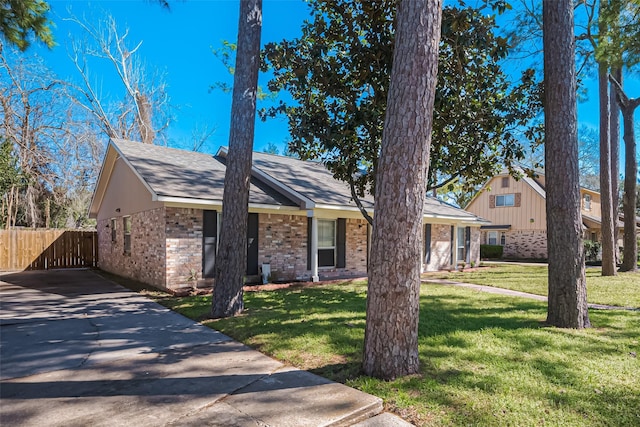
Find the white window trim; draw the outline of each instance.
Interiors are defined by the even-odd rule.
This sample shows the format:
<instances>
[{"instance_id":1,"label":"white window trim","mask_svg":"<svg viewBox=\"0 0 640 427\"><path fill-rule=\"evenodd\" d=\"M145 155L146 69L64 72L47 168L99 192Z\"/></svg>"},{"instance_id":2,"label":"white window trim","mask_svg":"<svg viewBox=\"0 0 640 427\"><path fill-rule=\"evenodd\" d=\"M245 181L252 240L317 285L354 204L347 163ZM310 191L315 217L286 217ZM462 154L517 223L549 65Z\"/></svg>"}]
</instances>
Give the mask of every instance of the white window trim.
<instances>
[{"instance_id":1,"label":"white window trim","mask_svg":"<svg viewBox=\"0 0 640 427\"><path fill-rule=\"evenodd\" d=\"M466 256L465 250L466 248L466 232L465 227L456 227L456 247L457 261L458 263L465 262ZM460 251L462 251L462 256L460 256Z\"/></svg>"}]
</instances>

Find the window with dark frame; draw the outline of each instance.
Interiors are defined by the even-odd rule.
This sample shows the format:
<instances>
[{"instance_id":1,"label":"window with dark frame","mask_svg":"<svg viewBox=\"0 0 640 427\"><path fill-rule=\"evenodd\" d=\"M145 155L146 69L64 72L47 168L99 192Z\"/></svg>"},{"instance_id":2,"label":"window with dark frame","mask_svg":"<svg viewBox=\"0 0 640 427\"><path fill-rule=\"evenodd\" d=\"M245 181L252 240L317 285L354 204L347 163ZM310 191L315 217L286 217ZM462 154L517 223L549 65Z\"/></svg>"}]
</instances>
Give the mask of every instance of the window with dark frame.
<instances>
[{"instance_id":1,"label":"window with dark frame","mask_svg":"<svg viewBox=\"0 0 640 427\"><path fill-rule=\"evenodd\" d=\"M501 187L504 188L508 188L509 186L509 177L503 177Z\"/></svg>"},{"instance_id":2,"label":"window with dark frame","mask_svg":"<svg viewBox=\"0 0 640 427\"><path fill-rule=\"evenodd\" d=\"M128 216L123 217L123 218L124 252L126 253L130 253L131 251L131 218L132 217Z\"/></svg>"},{"instance_id":3,"label":"window with dark frame","mask_svg":"<svg viewBox=\"0 0 640 427\"><path fill-rule=\"evenodd\" d=\"M336 220L323 220L319 219L317 224L318 232L318 267L336 267Z\"/></svg>"}]
</instances>

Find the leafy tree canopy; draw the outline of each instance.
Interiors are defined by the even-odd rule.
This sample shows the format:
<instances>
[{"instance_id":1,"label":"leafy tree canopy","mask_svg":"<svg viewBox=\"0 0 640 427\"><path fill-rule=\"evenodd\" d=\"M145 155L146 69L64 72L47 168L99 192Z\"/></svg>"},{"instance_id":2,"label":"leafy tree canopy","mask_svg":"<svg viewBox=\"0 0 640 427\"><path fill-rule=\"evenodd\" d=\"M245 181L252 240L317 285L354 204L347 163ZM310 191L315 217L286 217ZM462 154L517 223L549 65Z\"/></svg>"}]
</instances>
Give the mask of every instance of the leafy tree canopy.
<instances>
[{"instance_id":1,"label":"leafy tree canopy","mask_svg":"<svg viewBox=\"0 0 640 427\"><path fill-rule=\"evenodd\" d=\"M598 35L598 43L594 48L596 52L596 58L614 67L632 67L640 62L640 0L603 0L603 6L600 13L599 20L605 22L606 33Z\"/></svg>"},{"instance_id":2,"label":"leafy tree canopy","mask_svg":"<svg viewBox=\"0 0 640 427\"><path fill-rule=\"evenodd\" d=\"M31 45L31 32L39 40L45 44L50 48L55 45L51 29L52 23L47 17L50 8L47 2L43 0L0 0L0 31L6 41L18 47L20 50L24 51Z\"/></svg>"},{"instance_id":3,"label":"leafy tree canopy","mask_svg":"<svg viewBox=\"0 0 640 427\"><path fill-rule=\"evenodd\" d=\"M264 117L286 114L291 134L290 149L304 159L323 159L336 178L349 182L355 198L374 191L376 166L381 141L393 53L395 4L394 0L374 0L363 2L352 0L310 0L312 18L304 23L301 38L265 45L264 67L274 73L268 88L273 91L286 90L294 101L261 110ZM471 186L481 183L506 165L510 166L525 156L527 139L539 141L539 128L529 125L541 110L540 87L534 80L534 71L527 70L516 85L510 81L499 63L508 53L508 41L496 34L495 18L482 8L472 8L460 2L455 6L444 7L439 58L438 83L435 104L428 189L441 188L457 180ZM507 7L501 0L490 5L499 11Z\"/></svg>"}]
</instances>

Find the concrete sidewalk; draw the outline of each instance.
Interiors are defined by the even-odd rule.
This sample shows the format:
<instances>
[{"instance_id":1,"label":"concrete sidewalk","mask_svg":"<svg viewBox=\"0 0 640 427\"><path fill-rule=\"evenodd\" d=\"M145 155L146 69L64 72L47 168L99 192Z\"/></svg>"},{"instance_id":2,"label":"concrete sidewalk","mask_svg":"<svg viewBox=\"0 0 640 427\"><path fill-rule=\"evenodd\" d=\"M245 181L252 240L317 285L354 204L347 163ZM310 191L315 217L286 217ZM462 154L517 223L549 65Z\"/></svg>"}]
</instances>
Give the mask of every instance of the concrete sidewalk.
<instances>
[{"instance_id":1,"label":"concrete sidewalk","mask_svg":"<svg viewBox=\"0 0 640 427\"><path fill-rule=\"evenodd\" d=\"M283 364L100 277L89 270L53 270L0 274L0 426L130 426L327 426L331 425L404 426L409 424L390 414L382 414L382 401L378 398Z\"/></svg>"},{"instance_id":2,"label":"concrete sidewalk","mask_svg":"<svg viewBox=\"0 0 640 427\"><path fill-rule=\"evenodd\" d=\"M548 298L544 296L517 291L490 286L453 281L445 279L436 279L422 278L421 283L430 283L468 288L476 291L525 298L546 302ZM636 307L626 307L589 303L587 308L602 310L617 310L640 311L640 308Z\"/></svg>"}]
</instances>

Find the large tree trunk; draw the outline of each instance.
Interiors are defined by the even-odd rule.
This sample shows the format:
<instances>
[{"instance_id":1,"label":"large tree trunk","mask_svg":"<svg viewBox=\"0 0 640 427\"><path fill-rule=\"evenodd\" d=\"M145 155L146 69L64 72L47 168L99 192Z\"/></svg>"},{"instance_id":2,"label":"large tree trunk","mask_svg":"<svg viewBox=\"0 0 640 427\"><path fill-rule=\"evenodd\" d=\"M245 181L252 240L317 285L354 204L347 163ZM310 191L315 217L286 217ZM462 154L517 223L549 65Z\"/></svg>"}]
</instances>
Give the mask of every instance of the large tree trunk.
<instances>
[{"instance_id":1,"label":"large tree trunk","mask_svg":"<svg viewBox=\"0 0 640 427\"><path fill-rule=\"evenodd\" d=\"M241 0L236 62L232 103L231 123L223 199L222 226L215 264L213 297L211 317L216 318L232 316L243 311L243 297L242 288L246 270L248 205L252 158L256 106L257 84L260 56L260 40L262 21L262 0Z\"/></svg>"},{"instance_id":2,"label":"large tree trunk","mask_svg":"<svg viewBox=\"0 0 640 427\"><path fill-rule=\"evenodd\" d=\"M548 308L547 323L558 327L581 328L590 326L587 304L584 249L582 239L582 223L580 211L580 198L578 160L577 119L573 6L571 0L543 0L543 7L545 122L546 210L549 267L548 280Z\"/></svg>"},{"instance_id":3,"label":"large tree trunk","mask_svg":"<svg viewBox=\"0 0 640 427\"><path fill-rule=\"evenodd\" d=\"M614 276L616 273L616 266L613 205L612 194L611 169L611 161L610 104L608 74L608 66L603 60L598 63L599 69L599 89L600 123L599 135L600 167L601 221L602 267L601 271L603 276ZM606 25L600 19L600 33L603 34L606 30Z\"/></svg>"},{"instance_id":4,"label":"large tree trunk","mask_svg":"<svg viewBox=\"0 0 640 427\"><path fill-rule=\"evenodd\" d=\"M620 150L620 109L617 100L616 90L612 86L610 92L610 108L611 112L610 121L610 140L611 154L610 169L612 197L612 204L614 231L614 252L616 259L616 264L619 264L619 254L618 241L619 229L618 224L620 200L619 193L619 172ZM612 68L611 73L617 81L622 83L622 72L621 68Z\"/></svg>"},{"instance_id":5,"label":"large tree trunk","mask_svg":"<svg viewBox=\"0 0 640 427\"><path fill-rule=\"evenodd\" d=\"M442 4L439 0L404 0L399 5L393 63L380 157L377 168L373 233L370 263L363 368L367 375L388 379L419 372L418 332L420 279L420 257L422 241L422 228L436 80Z\"/></svg>"}]
</instances>

